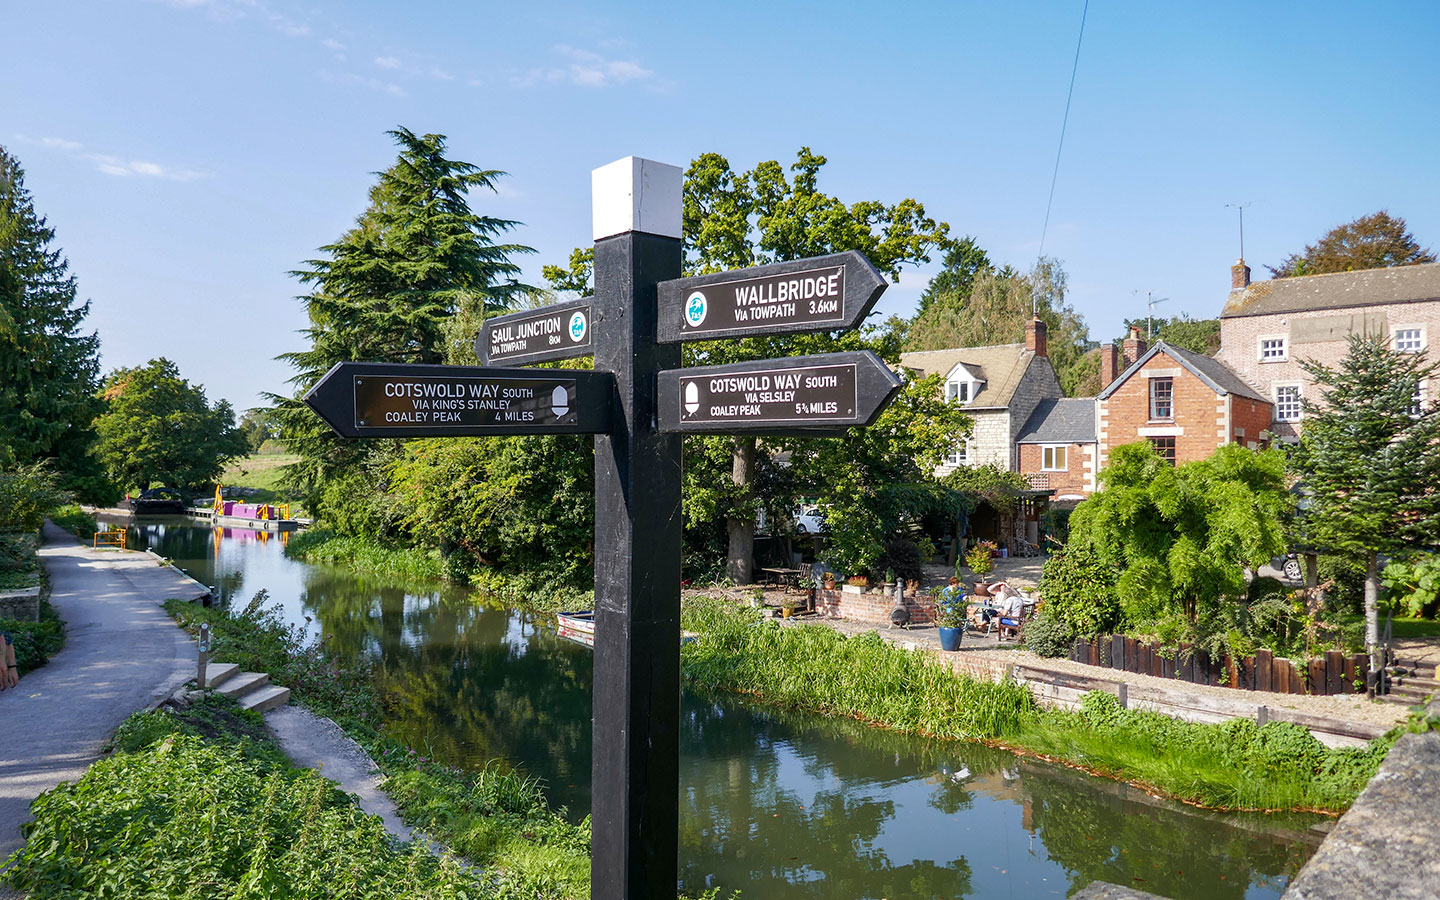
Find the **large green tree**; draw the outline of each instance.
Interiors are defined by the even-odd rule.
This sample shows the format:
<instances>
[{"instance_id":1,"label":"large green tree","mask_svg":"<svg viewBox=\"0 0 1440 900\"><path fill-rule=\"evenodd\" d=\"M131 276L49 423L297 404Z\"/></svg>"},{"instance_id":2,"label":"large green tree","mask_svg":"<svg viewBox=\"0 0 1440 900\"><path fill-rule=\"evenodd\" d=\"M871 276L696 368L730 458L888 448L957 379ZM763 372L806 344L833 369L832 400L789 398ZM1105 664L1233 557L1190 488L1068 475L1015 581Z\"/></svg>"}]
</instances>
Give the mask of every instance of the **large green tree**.
<instances>
[{"instance_id":1,"label":"large green tree","mask_svg":"<svg viewBox=\"0 0 1440 900\"><path fill-rule=\"evenodd\" d=\"M295 367L296 398L275 397L282 438L302 459L287 472L292 485L318 501L326 479L383 469L383 461L396 459L399 445L395 441L347 442L338 439L298 399L333 365L344 360L439 364L465 352L487 313L511 308L535 290L516 281L521 271L512 257L534 251L527 246L499 241L517 222L476 213L469 204L472 190L492 190L503 173L449 158L443 134L419 135L400 127L390 132L400 149L396 163L377 175L368 206L355 225L294 275L311 290L302 297L311 324L304 332L309 348L280 356Z\"/></svg>"},{"instance_id":2,"label":"large green tree","mask_svg":"<svg viewBox=\"0 0 1440 900\"><path fill-rule=\"evenodd\" d=\"M144 489L156 484L194 490L214 482L228 460L245 454L249 449L243 433L236 427L233 409L225 399L211 406L201 387L184 380L173 362L160 357L141 367L117 370L106 377L102 390L108 409L95 421L99 434L98 453L110 477L119 485Z\"/></svg>"},{"instance_id":3,"label":"large green tree","mask_svg":"<svg viewBox=\"0 0 1440 900\"><path fill-rule=\"evenodd\" d=\"M1012 269L986 269L975 274L966 291L956 290L939 293L911 322L906 337L905 350L919 351L1023 342L1027 325L1036 314L1046 323L1048 355L1064 390L1071 396L1079 395L1098 384L1098 359L1088 352L1092 347L1083 317L1066 302L1067 277L1058 260L1047 258L1039 260L1030 272L1022 274Z\"/></svg>"},{"instance_id":4,"label":"large green tree","mask_svg":"<svg viewBox=\"0 0 1440 900\"><path fill-rule=\"evenodd\" d=\"M1380 668L1378 620L1379 556L1434 550L1440 536L1440 403L1416 399L1423 382L1434 384L1438 366L1419 354L1393 350L1383 334L1351 334L1346 357L1335 368L1310 360L1301 363L1320 389L1319 402L1306 397L1302 434L1290 460L1309 502L1302 519L1306 542L1363 563L1366 570L1364 597L1367 645L1370 649L1372 677Z\"/></svg>"},{"instance_id":5,"label":"large green tree","mask_svg":"<svg viewBox=\"0 0 1440 900\"><path fill-rule=\"evenodd\" d=\"M76 282L61 251L54 246L55 230L36 212L19 161L0 146L0 465L53 460L68 486L93 500L106 492L89 455L94 436L91 424L100 407L94 396L99 368L97 335L81 333L81 325L89 310L89 302L76 299Z\"/></svg>"},{"instance_id":6,"label":"large green tree","mask_svg":"<svg viewBox=\"0 0 1440 900\"><path fill-rule=\"evenodd\" d=\"M1295 502L1286 488L1283 455L1277 450L1252 451L1236 444L1222 445L1208 458L1174 466L1161 458L1147 441L1117 447L1099 478L1104 488L1077 507L1070 520L1069 548L1077 548L1099 563L1121 570L1116 591L1127 619L1134 624L1152 622L1172 614L1183 614L1190 624L1224 598L1244 596L1247 574L1286 548L1285 527Z\"/></svg>"},{"instance_id":7,"label":"large green tree","mask_svg":"<svg viewBox=\"0 0 1440 900\"><path fill-rule=\"evenodd\" d=\"M1278 266L1267 266L1275 278L1311 275L1436 262L1437 257L1430 249L1421 247L1408 230L1404 219L1382 210L1331 229L1314 244L1307 245L1302 252L1289 254Z\"/></svg>"},{"instance_id":8,"label":"large green tree","mask_svg":"<svg viewBox=\"0 0 1440 900\"><path fill-rule=\"evenodd\" d=\"M862 252L880 271L897 280L903 267L928 262L932 251L951 246L948 226L929 217L922 203L910 198L891 204L870 200L848 204L820 190L819 177L827 159L803 147L788 169L776 160L761 162L751 170L736 172L725 157L711 152L700 156L686 170L683 195L685 274L703 274L852 250ZM759 467L756 437L687 437L685 482L687 519L692 528L705 526L698 513L725 520L727 570L731 578L743 582L751 579L755 522L760 503L754 488ZM893 363L899 346L880 332L862 331L765 337L686 344L685 365L707 365L845 350L872 349ZM545 277L555 289L589 291L592 254L584 249L573 252L568 268L547 267ZM728 480L720 472L727 457Z\"/></svg>"}]
</instances>

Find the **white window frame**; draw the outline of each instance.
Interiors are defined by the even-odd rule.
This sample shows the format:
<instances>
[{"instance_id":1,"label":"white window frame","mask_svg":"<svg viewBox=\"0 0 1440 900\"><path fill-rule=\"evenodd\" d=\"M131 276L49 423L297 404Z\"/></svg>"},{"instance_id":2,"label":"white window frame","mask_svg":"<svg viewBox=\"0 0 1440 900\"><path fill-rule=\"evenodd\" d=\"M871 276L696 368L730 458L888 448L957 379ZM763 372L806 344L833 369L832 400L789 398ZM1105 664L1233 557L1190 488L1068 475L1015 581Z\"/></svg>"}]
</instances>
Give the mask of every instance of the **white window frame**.
<instances>
[{"instance_id":1,"label":"white window frame","mask_svg":"<svg viewBox=\"0 0 1440 900\"><path fill-rule=\"evenodd\" d=\"M1427 383L1428 379L1421 379L1417 381L1416 391L1412 399L1412 405L1410 411L1410 415L1415 418L1419 418L1423 414L1427 398Z\"/></svg>"},{"instance_id":2,"label":"white window frame","mask_svg":"<svg viewBox=\"0 0 1440 900\"><path fill-rule=\"evenodd\" d=\"M1042 444L1041 449L1041 472L1068 472L1068 444ZM1064 464L1057 466L1054 462L1057 452L1064 459Z\"/></svg>"},{"instance_id":3,"label":"white window frame","mask_svg":"<svg viewBox=\"0 0 1440 900\"><path fill-rule=\"evenodd\" d=\"M1148 421L1155 422L1176 422L1175 377L1167 375L1160 377L1150 377L1147 381L1147 411L1149 415ZM1168 382L1170 390L1168 399L1169 409L1169 416L1156 416L1156 383L1161 381Z\"/></svg>"},{"instance_id":4,"label":"white window frame","mask_svg":"<svg viewBox=\"0 0 1440 900\"><path fill-rule=\"evenodd\" d=\"M946 382L946 401L962 404L968 403L970 398L970 389L971 381L951 380Z\"/></svg>"},{"instance_id":5,"label":"white window frame","mask_svg":"<svg viewBox=\"0 0 1440 900\"><path fill-rule=\"evenodd\" d=\"M947 454L944 458L944 463L949 466L956 468L969 465L968 460L970 453L970 440L967 438L962 440L951 453Z\"/></svg>"},{"instance_id":6,"label":"white window frame","mask_svg":"<svg viewBox=\"0 0 1440 900\"><path fill-rule=\"evenodd\" d=\"M1303 404L1304 400L1302 383L1296 382L1286 382L1273 385L1274 397L1274 418L1276 422L1290 423L1302 421L1304 417L1304 411ZM1286 416L1282 415L1281 391L1294 389L1295 395L1295 407L1293 416Z\"/></svg>"},{"instance_id":7,"label":"white window frame","mask_svg":"<svg viewBox=\"0 0 1440 900\"><path fill-rule=\"evenodd\" d=\"M1257 340L1257 358L1262 363L1270 363L1285 362L1289 361L1288 348L1288 336L1283 334L1271 334L1269 335L1260 335ZM1279 354L1266 356L1266 342L1279 342Z\"/></svg>"},{"instance_id":8,"label":"white window frame","mask_svg":"<svg viewBox=\"0 0 1440 900\"><path fill-rule=\"evenodd\" d=\"M1413 352L1422 353L1428 348L1426 329L1423 324L1404 324L1394 327L1391 334L1392 340L1392 347L1396 350L1402 352ZM1400 347L1400 332L1418 332L1418 346L1407 348Z\"/></svg>"}]
</instances>

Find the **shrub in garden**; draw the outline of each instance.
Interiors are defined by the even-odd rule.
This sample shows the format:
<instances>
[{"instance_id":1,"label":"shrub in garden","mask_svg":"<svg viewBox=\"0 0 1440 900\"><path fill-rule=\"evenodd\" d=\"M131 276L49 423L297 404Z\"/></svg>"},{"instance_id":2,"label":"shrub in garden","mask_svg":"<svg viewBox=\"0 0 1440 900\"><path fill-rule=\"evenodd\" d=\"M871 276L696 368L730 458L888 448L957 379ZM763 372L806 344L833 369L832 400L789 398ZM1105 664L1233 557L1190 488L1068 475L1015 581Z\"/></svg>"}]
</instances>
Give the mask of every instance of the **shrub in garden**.
<instances>
[{"instance_id":1,"label":"shrub in garden","mask_svg":"<svg viewBox=\"0 0 1440 900\"><path fill-rule=\"evenodd\" d=\"M871 568L871 573L893 572L895 577L903 581L919 581L923 576L923 565L928 555L933 555L933 547L929 553L912 539L900 538L890 541L887 545L884 553Z\"/></svg>"},{"instance_id":2,"label":"shrub in garden","mask_svg":"<svg viewBox=\"0 0 1440 900\"><path fill-rule=\"evenodd\" d=\"M1072 637L1105 634L1121 629L1125 623L1117 592L1120 570L1108 562L1089 545L1069 545L1062 551L1046 560L1042 570L1041 593L1044 599L1044 618L1065 623Z\"/></svg>"},{"instance_id":3,"label":"shrub in garden","mask_svg":"<svg viewBox=\"0 0 1440 900\"><path fill-rule=\"evenodd\" d=\"M46 515L53 509L69 501L69 495L60 488L58 477L43 464L39 463L7 472L0 472L0 530L34 531L40 528Z\"/></svg>"},{"instance_id":4,"label":"shrub in garden","mask_svg":"<svg viewBox=\"0 0 1440 900\"><path fill-rule=\"evenodd\" d=\"M1067 655L1073 646L1076 636L1074 629L1062 616L1047 607L1043 608L1041 614L1027 625L1025 631L1025 647L1043 658L1059 658Z\"/></svg>"},{"instance_id":5,"label":"shrub in garden","mask_svg":"<svg viewBox=\"0 0 1440 900\"><path fill-rule=\"evenodd\" d=\"M1440 555L1430 554L1408 562L1392 562L1384 568L1382 578L1397 611L1404 615L1434 617L1440 604Z\"/></svg>"}]
</instances>

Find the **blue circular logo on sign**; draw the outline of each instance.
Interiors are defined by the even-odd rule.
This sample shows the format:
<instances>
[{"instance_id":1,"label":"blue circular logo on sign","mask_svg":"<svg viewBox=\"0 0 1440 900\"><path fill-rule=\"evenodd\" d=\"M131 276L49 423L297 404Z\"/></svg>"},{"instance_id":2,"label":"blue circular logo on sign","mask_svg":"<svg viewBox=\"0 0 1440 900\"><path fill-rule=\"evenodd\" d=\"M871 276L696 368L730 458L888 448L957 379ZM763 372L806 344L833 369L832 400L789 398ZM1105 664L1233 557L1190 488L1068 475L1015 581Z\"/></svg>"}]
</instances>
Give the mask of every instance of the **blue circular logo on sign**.
<instances>
[{"instance_id":1,"label":"blue circular logo on sign","mask_svg":"<svg viewBox=\"0 0 1440 900\"><path fill-rule=\"evenodd\" d=\"M687 324L693 327L701 325L705 319L708 311L708 306L705 296L702 292L696 291L687 300L685 308L685 319Z\"/></svg>"},{"instance_id":2,"label":"blue circular logo on sign","mask_svg":"<svg viewBox=\"0 0 1440 900\"><path fill-rule=\"evenodd\" d=\"M579 343L584 340L588 327L588 323L586 315L583 311L577 311L572 316L569 323L569 332L572 342Z\"/></svg>"}]
</instances>

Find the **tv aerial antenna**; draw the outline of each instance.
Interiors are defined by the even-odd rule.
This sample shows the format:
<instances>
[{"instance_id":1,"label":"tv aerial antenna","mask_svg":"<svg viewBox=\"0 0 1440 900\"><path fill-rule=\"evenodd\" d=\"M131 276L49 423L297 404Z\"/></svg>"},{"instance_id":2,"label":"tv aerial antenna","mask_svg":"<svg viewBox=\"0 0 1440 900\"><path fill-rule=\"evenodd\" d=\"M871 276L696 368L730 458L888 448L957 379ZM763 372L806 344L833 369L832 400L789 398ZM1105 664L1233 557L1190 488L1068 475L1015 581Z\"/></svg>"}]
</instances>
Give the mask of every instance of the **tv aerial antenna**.
<instances>
[{"instance_id":1,"label":"tv aerial antenna","mask_svg":"<svg viewBox=\"0 0 1440 900\"><path fill-rule=\"evenodd\" d=\"M1227 203L1225 208L1233 208L1237 209L1239 216L1240 259L1244 260L1244 234L1243 217L1244 209L1254 204L1252 200L1242 203Z\"/></svg>"},{"instance_id":2,"label":"tv aerial antenna","mask_svg":"<svg viewBox=\"0 0 1440 900\"><path fill-rule=\"evenodd\" d=\"M1153 320L1155 308L1158 305L1165 302L1169 302L1170 298L1167 297L1155 298L1152 291L1146 289L1145 293L1147 300L1147 331L1146 336L1147 342L1153 338ZM1138 295L1141 291L1135 290L1131 294Z\"/></svg>"}]
</instances>

